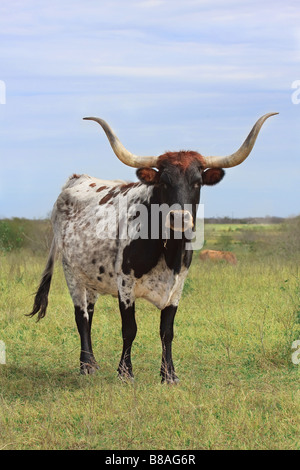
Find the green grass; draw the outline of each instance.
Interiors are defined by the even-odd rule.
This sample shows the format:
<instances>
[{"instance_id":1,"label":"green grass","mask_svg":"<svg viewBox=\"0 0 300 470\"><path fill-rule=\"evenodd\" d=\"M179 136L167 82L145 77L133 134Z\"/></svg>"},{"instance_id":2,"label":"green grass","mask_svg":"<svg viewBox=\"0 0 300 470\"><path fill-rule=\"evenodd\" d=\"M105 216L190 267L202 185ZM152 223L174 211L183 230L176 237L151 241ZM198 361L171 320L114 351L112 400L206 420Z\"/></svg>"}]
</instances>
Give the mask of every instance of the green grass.
<instances>
[{"instance_id":1,"label":"green grass","mask_svg":"<svg viewBox=\"0 0 300 470\"><path fill-rule=\"evenodd\" d=\"M291 343L300 338L300 284L297 258L252 249L232 236L232 242L238 257L238 264L235 268L226 264L201 263L196 252L175 320L174 361L180 384L176 386L161 385L159 375L161 352L159 333L159 311L147 302L137 301L138 334L134 343L132 356L135 378L133 386L118 381L116 372L121 352L121 324L116 299L102 296L97 303L93 327L93 340L95 354L101 369L94 377L79 376L79 339L75 324L72 303L67 290L60 264L56 264L46 317L38 323L23 315L31 310L32 299L47 257L24 250L0 254L0 339L6 342L8 364L0 366L0 449L177 449L299 449L299 366L291 362Z\"/></svg>"}]
</instances>

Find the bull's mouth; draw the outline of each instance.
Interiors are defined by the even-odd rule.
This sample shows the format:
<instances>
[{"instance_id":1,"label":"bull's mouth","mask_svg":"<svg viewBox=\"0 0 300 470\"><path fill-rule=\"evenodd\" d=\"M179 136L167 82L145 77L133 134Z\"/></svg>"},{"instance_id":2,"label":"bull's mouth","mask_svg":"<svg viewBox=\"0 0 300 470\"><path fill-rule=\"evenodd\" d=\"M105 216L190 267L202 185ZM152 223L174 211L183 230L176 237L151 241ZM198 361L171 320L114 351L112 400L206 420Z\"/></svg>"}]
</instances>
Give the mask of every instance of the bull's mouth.
<instances>
[{"instance_id":1,"label":"bull's mouth","mask_svg":"<svg viewBox=\"0 0 300 470\"><path fill-rule=\"evenodd\" d=\"M190 229L192 229L194 226L193 218L190 212L186 210L173 210L168 213L166 218L165 227L171 229L175 232L181 232L183 233Z\"/></svg>"}]
</instances>

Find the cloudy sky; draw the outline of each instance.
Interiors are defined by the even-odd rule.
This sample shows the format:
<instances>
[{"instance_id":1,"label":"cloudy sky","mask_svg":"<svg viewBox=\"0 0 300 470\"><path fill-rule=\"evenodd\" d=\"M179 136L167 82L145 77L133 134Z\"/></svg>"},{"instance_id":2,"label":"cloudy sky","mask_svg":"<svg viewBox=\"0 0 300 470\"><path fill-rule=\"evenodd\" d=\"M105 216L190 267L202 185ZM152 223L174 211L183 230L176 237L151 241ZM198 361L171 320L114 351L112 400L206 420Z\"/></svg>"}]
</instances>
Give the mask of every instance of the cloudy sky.
<instances>
[{"instance_id":1,"label":"cloudy sky","mask_svg":"<svg viewBox=\"0 0 300 470\"><path fill-rule=\"evenodd\" d=\"M205 216L290 216L299 214L300 184L300 75L300 0L184 0L51 0L0 0L0 217L22 217L37 218L47 216L65 180L71 173L85 173L105 179L136 180L135 170L125 166L115 157L101 128L96 123L82 120L83 116L99 116L109 122L125 146L134 153L145 155L158 155L168 150L193 149L205 155L230 154L238 148L258 118L268 112L280 112L264 124L251 156L241 166L227 170L225 178L218 186L202 189L202 201L205 205Z\"/></svg>"}]
</instances>

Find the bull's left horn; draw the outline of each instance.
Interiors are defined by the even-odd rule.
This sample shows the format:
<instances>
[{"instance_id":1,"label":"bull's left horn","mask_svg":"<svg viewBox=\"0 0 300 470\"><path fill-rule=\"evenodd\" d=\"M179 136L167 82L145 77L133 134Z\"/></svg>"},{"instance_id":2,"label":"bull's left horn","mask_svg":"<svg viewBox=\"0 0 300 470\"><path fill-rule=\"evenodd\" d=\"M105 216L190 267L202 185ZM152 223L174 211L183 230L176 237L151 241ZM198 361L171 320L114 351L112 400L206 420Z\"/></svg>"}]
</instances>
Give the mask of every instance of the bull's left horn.
<instances>
[{"instance_id":1,"label":"bull's left horn","mask_svg":"<svg viewBox=\"0 0 300 470\"><path fill-rule=\"evenodd\" d=\"M237 152L233 153L232 155L220 157L212 156L214 157L203 157L205 164L205 168L228 168L233 167L242 163L249 155L255 143L256 139L263 124L269 117L280 113L276 112L266 114L259 119L255 124L244 142Z\"/></svg>"},{"instance_id":2,"label":"bull's left horn","mask_svg":"<svg viewBox=\"0 0 300 470\"><path fill-rule=\"evenodd\" d=\"M114 152L120 161L129 166L137 168L146 167L156 167L158 157L150 156L138 156L133 154L126 149L115 134L109 125L102 119L95 117L85 117L84 120L92 120L100 124L106 134L109 141Z\"/></svg>"}]
</instances>

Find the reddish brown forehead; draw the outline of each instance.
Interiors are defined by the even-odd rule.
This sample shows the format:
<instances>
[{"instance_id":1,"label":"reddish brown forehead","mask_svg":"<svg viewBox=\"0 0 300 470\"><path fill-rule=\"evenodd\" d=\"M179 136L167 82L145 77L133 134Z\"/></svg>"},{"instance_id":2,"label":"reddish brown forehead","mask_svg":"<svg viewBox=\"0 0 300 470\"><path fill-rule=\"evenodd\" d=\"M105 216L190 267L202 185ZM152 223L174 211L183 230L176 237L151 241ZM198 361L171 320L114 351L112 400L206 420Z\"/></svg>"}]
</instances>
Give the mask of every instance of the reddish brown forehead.
<instances>
[{"instance_id":1,"label":"reddish brown forehead","mask_svg":"<svg viewBox=\"0 0 300 470\"><path fill-rule=\"evenodd\" d=\"M199 164L204 168L204 164L203 157L199 153L192 151L181 151L177 152L167 152L158 158L157 167L159 169L169 163L177 166L185 172L190 165L195 162Z\"/></svg>"}]
</instances>

